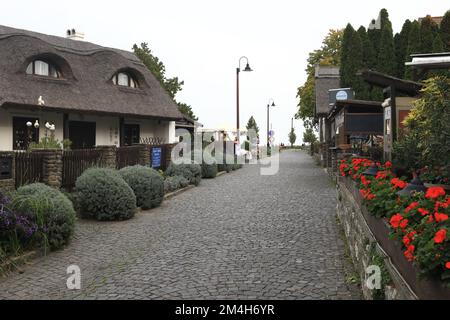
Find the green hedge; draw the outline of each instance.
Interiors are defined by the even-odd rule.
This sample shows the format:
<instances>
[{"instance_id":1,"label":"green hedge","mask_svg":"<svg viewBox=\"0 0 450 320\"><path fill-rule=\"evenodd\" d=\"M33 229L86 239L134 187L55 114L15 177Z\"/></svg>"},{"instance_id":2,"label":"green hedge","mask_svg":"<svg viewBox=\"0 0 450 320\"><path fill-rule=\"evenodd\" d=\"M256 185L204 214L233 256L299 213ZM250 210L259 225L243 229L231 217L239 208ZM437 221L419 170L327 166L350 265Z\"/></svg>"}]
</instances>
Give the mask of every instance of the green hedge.
<instances>
[{"instance_id":1,"label":"green hedge","mask_svg":"<svg viewBox=\"0 0 450 320\"><path fill-rule=\"evenodd\" d=\"M164 179L157 171L151 168L138 165L123 168L119 172L122 177L133 190L136 196L137 206L143 209L148 209L160 206L164 197Z\"/></svg>"},{"instance_id":2,"label":"green hedge","mask_svg":"<svg viewBox=\"0 0 450 320\"><path fill-rule=\"evenodd\" d=\"M97 168L92 168L87 170L77 179L75 189L78 206L83 217L90 218L94 218L98 220L123 220L132 218L136 211L136 197L132 189L120 175L117 171L111 169Z\"/></svg>"}]
</instances>

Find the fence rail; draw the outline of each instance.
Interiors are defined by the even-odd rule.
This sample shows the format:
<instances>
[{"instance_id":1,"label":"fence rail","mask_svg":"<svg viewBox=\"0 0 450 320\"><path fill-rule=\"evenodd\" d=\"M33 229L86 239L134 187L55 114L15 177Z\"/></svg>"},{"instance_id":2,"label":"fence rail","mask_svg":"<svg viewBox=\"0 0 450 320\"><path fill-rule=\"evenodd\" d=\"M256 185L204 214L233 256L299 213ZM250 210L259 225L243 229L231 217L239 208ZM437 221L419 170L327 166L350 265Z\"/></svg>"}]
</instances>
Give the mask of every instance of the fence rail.
<instances>
[{"instance_id":1,"label":"fence rail","mask_svg":"<svg viewBox=\"0 0 450 320\"><path fill-rule=\"evenodd\" d=\"M121 147L117 148L116 153L116 165L117 169L121 169L125 167L130 166L136 165L140 163L140 156L141 148L143 148L139 145L135 145L137 146L129 146Z\"/></svg>"},{"instance_id":2,"label":"fence rail","mask_svg":"<svg viewBox=\"0 0 450 320\"><path fill-rule=\"evenodd\" d=\"M15 187L18 188L24 185L37 182L42 182L43 180L44 155L40 153L36 152L15 152Z\"/></svg>"},{"instance_id":3,"label":"fence rail","mask_svg":"<svg viewBox=\"0 0 450 320\"><path fill-rule=\"evenodd\" d=\"M62 161L62 187L69 189L72 189L75 185L76 179L86 170L92 167L103 167L104 163L103 154L101 150L93 149L83 149L79 150L72 150L63 152Z\"/></svg>"}]
</instances>

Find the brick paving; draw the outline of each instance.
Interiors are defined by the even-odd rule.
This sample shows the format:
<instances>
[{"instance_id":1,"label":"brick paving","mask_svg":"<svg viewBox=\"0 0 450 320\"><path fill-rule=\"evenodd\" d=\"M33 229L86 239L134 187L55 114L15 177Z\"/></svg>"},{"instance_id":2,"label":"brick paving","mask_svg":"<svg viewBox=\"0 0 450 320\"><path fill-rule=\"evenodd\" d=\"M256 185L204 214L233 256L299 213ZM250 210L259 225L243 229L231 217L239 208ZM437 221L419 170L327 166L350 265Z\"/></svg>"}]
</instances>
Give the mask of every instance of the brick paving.
<instances>
[{"instance_id":1,"label":"brick paving","mask_svg":"<svg viewBox=\"0 0 450 320\"><path fill-rule=\"evenodd\" d=\"M203 180L200 185L164 202L160 208L139 213L132 220L121 222L102 222L79 220L72 243L65 249L34 260L23 268L23 273L16 273L0 278L0 299L357 299L361 298L359 288L346 282L346 272L351 272L351 266L344 256L344 244L341 238L335 215L336 200L335 189L322 169L315 166L312 159L305 153L290 151L281 153L281 168L276 176L261 176L257 165L247 165L242 169L211 180ZM66 286L66 268L74 263L82 269L82 290L68 290Z\"/></svg>"}]
</instances>

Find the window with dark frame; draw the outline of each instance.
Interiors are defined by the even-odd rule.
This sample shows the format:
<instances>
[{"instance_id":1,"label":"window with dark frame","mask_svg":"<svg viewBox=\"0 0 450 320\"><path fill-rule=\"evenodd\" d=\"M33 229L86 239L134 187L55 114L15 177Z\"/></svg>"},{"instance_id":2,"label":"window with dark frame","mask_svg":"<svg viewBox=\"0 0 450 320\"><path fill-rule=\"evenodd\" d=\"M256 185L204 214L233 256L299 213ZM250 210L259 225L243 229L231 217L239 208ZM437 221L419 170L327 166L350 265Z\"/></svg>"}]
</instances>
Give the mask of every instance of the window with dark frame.
<instances>
[{"instance_id":1,"label":"window with dark frame","mask_svg":"<svg viewBox=\"0 0 450 320\"><path fill-rule=\"evenodd\" d=\"M140 128L139 124L124 124L124 144L127 146L140 143Z\"/></svg>"},{"instance_id":2,"label":"window with dark frame","mask_svg":"<svg viewBox=\"0 0 450 320\"><path fill-rule=\"evenodd\" d=\"M133 88L138 88L138 84L136 80L129 74L124 72L120 72L116 74L115 74L112 79L113 84L116 85L128 87Z\"/></svg>"},{"instance_id":3,"label":"window with dark frame","mask_svg":"<svg viewBox=\"0 0 450 320\"><path fill-rule=\"evenodd\" d=\"M54 65L45 61L41 60L35 60L31 62L30 62L26 70L26 73L30 75L34 75L50 77L55 78L61 78L61 73L58 68Z\"/></svg>"},{"instance_id":4,"label":"window with dark frame","mask_svg":"<svg viewBox=\"0 0 450 320\"><path fill-rule=\"evenodd\" d=\"M36 122L36 118L13 117L13 150L27 150L30 143L34 142L37 143L39 142L39 129L34 127L34 123ZM32 124L31 126L27 126L28 122Z\"/></svg>"}]
</instances>

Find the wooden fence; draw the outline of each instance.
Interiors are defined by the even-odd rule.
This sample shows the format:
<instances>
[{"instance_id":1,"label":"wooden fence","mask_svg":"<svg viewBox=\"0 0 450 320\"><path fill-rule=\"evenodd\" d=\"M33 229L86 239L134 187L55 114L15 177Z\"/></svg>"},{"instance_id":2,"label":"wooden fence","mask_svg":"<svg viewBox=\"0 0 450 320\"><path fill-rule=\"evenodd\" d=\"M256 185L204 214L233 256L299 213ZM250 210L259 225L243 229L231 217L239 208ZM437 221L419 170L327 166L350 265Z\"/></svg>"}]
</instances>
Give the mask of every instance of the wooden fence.
<instances>
[{"instance_id":1,"label":"wooden fence","mask_svg":"<svg viewBox=\"0 0 450 320\"><path fill-rule=\"evenodd\" d=\"M92 167L104 167L104 161L103 154L101 150L93 149L82 149L80 150L76 150L64 151L62 157L62 187L71 190L75 185L76 179L86 170Z\"/></svg>"},{"instance_id":2,"label":"wooden fence","mask_svg":"<svg viewBox=\"0 0 450 320\"><path fill-rule=\"evenodd\" d=\"M125 167L130 166L136 165L140 163L140 158L142 147L141 145L137 145L135 146L129 146L121 147L117 148L116 153L116 165L117 169L121 169Z\"/></svg>"},{"instance_id":3,"label":"wooden fence","mask_svg":"<svg viewBox=\"0 0 450 320\"><path fill-rule=\"evenodd\" d=\"M37 182L42 182L43 180L44 154L37 152L16 152L15 155L15 187L18 188L24 185Z\"/></svg>"}]
</instances>

